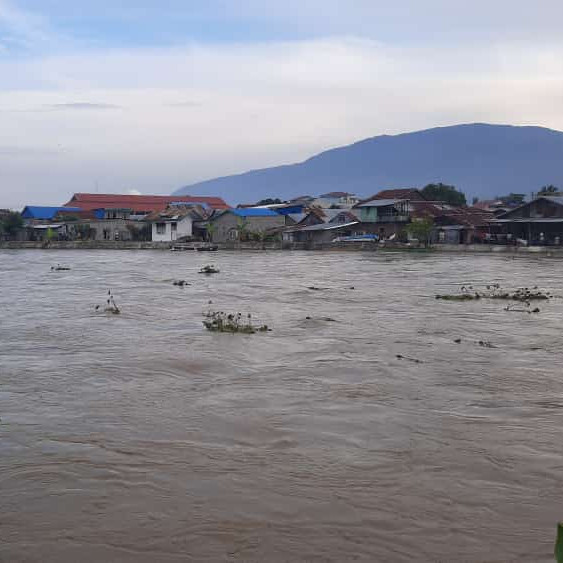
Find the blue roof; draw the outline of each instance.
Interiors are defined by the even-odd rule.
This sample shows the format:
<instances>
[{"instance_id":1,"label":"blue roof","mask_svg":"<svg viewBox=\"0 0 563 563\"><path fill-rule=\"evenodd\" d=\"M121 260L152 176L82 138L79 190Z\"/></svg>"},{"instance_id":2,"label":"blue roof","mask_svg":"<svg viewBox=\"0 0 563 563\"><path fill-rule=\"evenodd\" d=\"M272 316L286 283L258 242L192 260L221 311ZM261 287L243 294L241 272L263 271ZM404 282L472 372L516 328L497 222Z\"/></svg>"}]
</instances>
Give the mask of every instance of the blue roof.
<instances>
[{"instance_id":1,"label":"blue roof","mask_svg":"<svg viewBox=\"0 0 563 563\"><path fill-rule=\"evenodd\" d=\"M70 207L59 207L37 206L26 206L22 212L22 218L27 219L34 219L49 220L54 218L58 213L62 211L67 212L80 212L82 208Z\"/></svg>"},{"instance_id":2,"label":"blue roof","mask_svg":"<svg viewBox=\"0 0 563 563\"><path fill-rule=\"evenodd\" d=\"M251 217L274 216L279 216L279 214L272 210L267 208L241 208L239 209L234 209L230 210L234 215L241 217Z\"/></svg>"}]
</instances>

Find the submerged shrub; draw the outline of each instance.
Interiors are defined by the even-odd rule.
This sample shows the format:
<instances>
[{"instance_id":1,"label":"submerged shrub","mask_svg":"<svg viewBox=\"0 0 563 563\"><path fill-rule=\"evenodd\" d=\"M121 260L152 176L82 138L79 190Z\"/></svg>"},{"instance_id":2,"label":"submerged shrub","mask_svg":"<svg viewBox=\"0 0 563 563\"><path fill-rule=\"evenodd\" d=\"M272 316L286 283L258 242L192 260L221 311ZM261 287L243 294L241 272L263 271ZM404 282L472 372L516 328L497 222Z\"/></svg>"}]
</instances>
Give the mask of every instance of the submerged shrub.
<instances>
[{"instance_id":1,"label":"submerged shrub","mask_svg":"<svg viewBox=\"0 0 563 563\"><path fill-rule=\"evenodd\" d=\"M213 332L234 333L253 334L257 332L265 332L270 331L267 325L253 326L250 313L245 317L240 313L211 312L206 313L206 318L203 322L206 329Z\"/></svg>"}]
</instances>

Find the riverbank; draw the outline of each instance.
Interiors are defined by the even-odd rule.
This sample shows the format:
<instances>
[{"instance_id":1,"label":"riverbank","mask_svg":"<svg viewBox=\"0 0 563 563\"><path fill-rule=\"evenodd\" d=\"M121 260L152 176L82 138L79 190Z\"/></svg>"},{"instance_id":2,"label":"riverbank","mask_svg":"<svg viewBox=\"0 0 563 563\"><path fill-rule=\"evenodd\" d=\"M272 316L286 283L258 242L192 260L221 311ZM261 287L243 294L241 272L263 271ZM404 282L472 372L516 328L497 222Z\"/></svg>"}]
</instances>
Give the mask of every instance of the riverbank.
<instances>
[{"instance_id":1,"label":"riverbank","mask_svg":"<svg viewBox=\"0 0 563 563\"><path fill-rule=\"evenodd\" d=\"M520 247L501 245L454 245L440 244L427 248L397 243L382 245L370 242L358 244L344 243L336 243L312 245L305 243L267 243L253 242L243 243L233 242L219 245L219 250L232 251L262 251L281 250L374 252L379 251L389 251L443 253L528 255L530 254L563 258L563 247L532 246L528 247ZM22 249L53 250L170 250L174 244L169 242L135 241L52 241L47 245L43 242L17 241L0 241L0 250L5 249L15 250Z\"/></svg>"}]
</instances>

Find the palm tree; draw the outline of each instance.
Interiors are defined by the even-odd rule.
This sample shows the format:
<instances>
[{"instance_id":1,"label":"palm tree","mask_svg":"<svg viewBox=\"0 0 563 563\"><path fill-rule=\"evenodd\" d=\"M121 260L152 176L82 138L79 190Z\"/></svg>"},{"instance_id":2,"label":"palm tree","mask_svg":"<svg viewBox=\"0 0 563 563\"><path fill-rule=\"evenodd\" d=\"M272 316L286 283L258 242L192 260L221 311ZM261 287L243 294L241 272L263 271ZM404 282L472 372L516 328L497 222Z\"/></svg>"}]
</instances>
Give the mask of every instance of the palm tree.
<instances>
[{"instance_id":1,"label":"palm tree","mask_svg":"<svg viewBox=\"0 0 563 563\"><path fill-rule=\"evenodd\" d=\"M208 222L206 226L206 236L207 242L212 242L213 240L213 236L215 233L217 229L216 224L212 222Z\"/></svg>"},{"instance_id":2,"label":"palm tree","mask_svg":"<svg viewBox=\"0 0 563 563\"><path fill-rule=\"evenodd\" d=\"M247 218L243 218L239 217L237 220L237 225L236 229L239 241L242 241L247 239L249 231L248 228L248 223L246 219Z\"/></svg>"}]
</instances>

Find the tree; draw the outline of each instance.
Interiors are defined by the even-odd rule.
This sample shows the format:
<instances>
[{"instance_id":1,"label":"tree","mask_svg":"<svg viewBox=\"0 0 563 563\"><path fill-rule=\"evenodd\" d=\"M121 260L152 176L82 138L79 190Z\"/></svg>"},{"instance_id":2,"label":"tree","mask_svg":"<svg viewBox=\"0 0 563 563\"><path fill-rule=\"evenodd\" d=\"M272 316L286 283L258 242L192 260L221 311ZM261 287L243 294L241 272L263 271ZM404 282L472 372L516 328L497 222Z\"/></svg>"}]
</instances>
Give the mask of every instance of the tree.
<instances>
[{"instance_id":1,"label":"tree","mask_svg":"<svg viewBox=\"0 0 563 563\"><path fill-rule=\"evenodd\" d=\"M525 194L511 193L507 195L496 198L501 201L504 205L511 206L515 206L520 205L524 202Z\"/></svg>"},{"instance_id":2,"label":"tree","mask_svg":"<svg viewBox=\"0 0 563 563\"><path fill-rule=\"evenodd\" d=\"M206 227L206 239L209 243L213 242L213 236L216 232L217 228L216 224L211 221L208 221Z\"/></svg>"},{"instance_id":3,"label":"tree","mask_svg":"<svg viewBox=\"0 0 563 563\"><path fill-rule=\"evenodd\" d=\"M246 219L244 218L239 217L237 221L237 225L236 229L239 241L243 241L247 240L249 231L248 227L248 223Z\"/></svg>"},{"instance_id":4,"label":"tree","mask_svg":"<svg viewBox=\"0 0 563 563\"><path fill-rule=\"evenodd\" d=\"M559 188L555 186L550 184L550 185L543 186L540 190L537 195L539 196L554 195L559 194L560 192Z\"/></svg>"},{"instance_id":5,"label":"tree","mask_svg":"<svg viewBox=\"0 0 563 563\"><path fill-rule=\"evenodd\" d=\"M472 200L472 204L473 206L477 204L479 201L479 197L473 197Z\"/></svg>"},{"instance_id":6,"label":"tree","mask_svg":"<svg viewBox=\"0 0 563 563\"><path fill-rule=\"evenodd\" d=\"M420 242L424 244L425 247L429 246L431 234L434 227L434 223L432 219L428 217L421 219L416 219L408 226L407 230L410 236L416 239Z\"/></svg>"},{"instance_id":7,"label":"tree","mask_svg":"<svg viewBox=\"0 0 563 563\"><path fill-rule=\"evenodd\" d=\"M12 237L16 235L18 231L22 229L24 225L23 219L20 213L14 212L8 212L7 214L0 218L0 232L5 233L8 237Z\"/></svg>"},{"instance_id":8,"label":"tree","mask_svg":"<svg viewBox=\"0 0 563 563\"><path fill-rule=\"evenodd\" d=\"M466 198L464 193L458 190L452 185L448 185L441 183L429 184L422 189L421 192L426 199L432 201L441 201L456 206L466 205Z\"/></svg>"}]
</instances>

